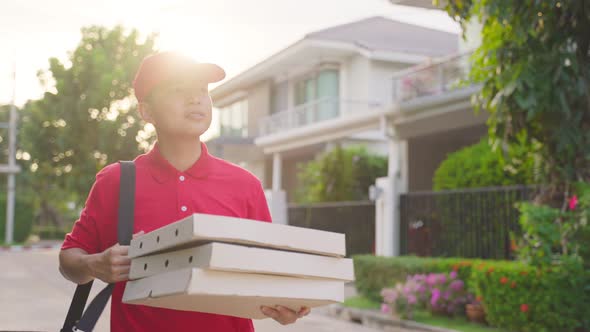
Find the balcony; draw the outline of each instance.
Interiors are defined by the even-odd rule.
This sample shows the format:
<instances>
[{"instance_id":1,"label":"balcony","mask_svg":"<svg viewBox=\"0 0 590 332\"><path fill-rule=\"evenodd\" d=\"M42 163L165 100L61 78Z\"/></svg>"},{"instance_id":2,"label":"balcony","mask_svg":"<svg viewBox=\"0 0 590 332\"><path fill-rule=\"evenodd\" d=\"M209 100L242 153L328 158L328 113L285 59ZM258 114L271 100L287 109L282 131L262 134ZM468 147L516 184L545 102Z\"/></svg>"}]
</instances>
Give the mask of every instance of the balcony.
<instances>
[{"instance_id":1,"label":"balcony","mask_svg":"<svg viewBox=\"0 0 590 332\"><path fill-rule=\"evenodd\" d=\"M325 97L292 108L287 110L278 112L267 117L261 119L259 123L259 136L264 136L286 131L325 121L365 112L378 108L383 105L375 102L346 100L335 97Z\"/></svg>"},{"instance_id":2,"label":"balcony","mask_svg":"<svg viewBox=\"0 0 590 332\"><path fill-rule=\"evenodd\" d=\"M470 66L470 58L473 52L469 52L437 60L433 62L412 67L397 74L393 79L393 103L402 103L422 97L440 95L469 86L467 82Z\"/></svg>"}]
</instances>

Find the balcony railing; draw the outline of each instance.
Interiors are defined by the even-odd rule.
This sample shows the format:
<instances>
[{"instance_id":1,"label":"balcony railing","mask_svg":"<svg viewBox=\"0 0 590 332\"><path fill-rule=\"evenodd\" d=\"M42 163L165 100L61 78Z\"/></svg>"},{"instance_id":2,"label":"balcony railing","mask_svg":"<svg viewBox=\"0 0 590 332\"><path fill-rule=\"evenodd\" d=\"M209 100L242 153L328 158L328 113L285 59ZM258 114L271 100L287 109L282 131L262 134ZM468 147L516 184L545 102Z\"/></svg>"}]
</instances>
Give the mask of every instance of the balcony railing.
<instances>
[{"instance_id":1,"label":"balcony railing","mask_svg":"<svg viewBox=\"0 0 590 332\"><path fill-rule=\"evenodd\" d=\"M325 97L287 110L278 112L260 120L259 125L259 136L263 136L301 127L351 114L365 112L369 110L377 108L381 105L375 102L345 100L334 97Z\"/></svg>"},{"instance_id":2,"label":"balcony railing","mask_svg":"<svg viewBox=\"0 0 590 332\"><path fill-rule=\"evenodd\" d=\"M465 86L468 76L470 68L470 58L473 52L469 52L441 59L432 63L419 65L400 72L393 79L393 101L399 103L426 96L431 96L445 93Z\"/></svg>"}]
</instances>

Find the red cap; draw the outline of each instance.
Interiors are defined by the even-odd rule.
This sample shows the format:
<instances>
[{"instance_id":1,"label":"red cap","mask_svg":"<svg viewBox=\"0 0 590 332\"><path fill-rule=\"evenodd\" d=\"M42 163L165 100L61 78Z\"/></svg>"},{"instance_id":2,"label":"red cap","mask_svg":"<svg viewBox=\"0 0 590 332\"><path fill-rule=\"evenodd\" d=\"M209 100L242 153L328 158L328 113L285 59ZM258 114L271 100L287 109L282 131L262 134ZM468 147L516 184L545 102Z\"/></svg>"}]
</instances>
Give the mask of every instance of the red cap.
<instances>
[{"instance_id":1,"label":"red cap","mask_svg":"<svg viewBox=\"0 0 590 332\"><path fill-rule=\"evenodd\" d=\"M173 52L162 52L144 58L137 72L133 82L133 86L137 100L141 102L146 98L157 85L168 80L178 78L198 79L211 83L217 82L225 78L225 71L217 65L208 63L200 63L186 56Z\"/></svg>"}]
</instances>

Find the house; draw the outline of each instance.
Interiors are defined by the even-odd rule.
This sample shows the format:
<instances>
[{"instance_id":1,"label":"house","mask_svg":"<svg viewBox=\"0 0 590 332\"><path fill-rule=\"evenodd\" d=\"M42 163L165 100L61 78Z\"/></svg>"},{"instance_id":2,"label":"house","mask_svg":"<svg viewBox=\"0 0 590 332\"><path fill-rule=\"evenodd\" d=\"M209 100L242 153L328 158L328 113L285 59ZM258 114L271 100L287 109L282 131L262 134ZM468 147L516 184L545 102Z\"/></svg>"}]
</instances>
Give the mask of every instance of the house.
<instances>
[{"instance_id":1,"label":"house","mask_svg":"<svg viewBox=\"0 0 590 332\"><path fill-rule=\"evenodd\" d=\"M208 142L211 152L247 168L261 179L265 188L270 188L268 195L275 220L287 201L292 201L297 185L296 170L299 163L309 161L336 144L367 143L371 149L389 155L390 160L396 161L400 144L407 137L427 136L426 140L409 141L419 149L431 139L432 130L427 130L412 110L402 117L391 117L399 112L397 100L407 89L400 86L400 73L409 76L413 67L458 52L458 35L400 22L381 17L372 17L358 21L307 34L304 38L218 86L211 93L215 108L219 108L220 122L220 135ZM424 147L412 162L423 162L420 158L429 158ZM392 132L392 124L396 121L403 123L404 130ZM415 181L420 182L422 174L417 174ZM397 143L391 143L394 136Z\"/></svg>"}]
</instances>

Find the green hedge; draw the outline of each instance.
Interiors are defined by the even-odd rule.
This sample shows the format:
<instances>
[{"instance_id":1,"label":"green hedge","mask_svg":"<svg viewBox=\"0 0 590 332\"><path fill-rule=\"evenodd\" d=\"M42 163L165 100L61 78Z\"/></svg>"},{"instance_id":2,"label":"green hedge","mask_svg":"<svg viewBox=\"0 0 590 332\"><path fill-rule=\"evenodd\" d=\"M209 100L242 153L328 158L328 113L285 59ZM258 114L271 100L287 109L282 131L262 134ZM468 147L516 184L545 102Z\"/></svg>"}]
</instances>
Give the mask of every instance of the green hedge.
<instances>
[{"instance_id":1,"label":"green hedge","mask_svg":"<svg viewBox=\"0 0 590 332\"><path fill-rule=\"evenodd\" d=\"M541 271L518 262L508 261L478 260L455 258L426 258L410 256L398 257L380 257L364 255L354 257L356 284L358 293L374 302L382 302L380 293L383 288L395 286L396 283L405 281L407 276L415 274L457 271L459 276L476 295L481 297L487 313L488 322L493 326L515 331L529 332L538 331L573 331L578 327L590 328L590 271L585 270L580 266L573 266Z\"/></svg>"},{"instance_id":2,"label":"green hedge","mask_svg":"<svg viewBox=\"0 0 590 332\"><path fill-rule=\"evenodd\" d=\"M584 270L579 266L560 267L542 270L516 262L487 262L473 268L470 280L471 287L481 299L486 309L487 319L491 325L515 331L548 331L572 331L580 327L590 327L590 272Z\"/></svg>"},{"instance_id":3,"label":"green hedge","mask_svg":"<svg viewBox=\"0 0 590 332\"><path fill-rule=\"evenodd\" d=\"M499 152L494 152L488 143L488 138L484 137L478 143L449 154L446 159L439 166L435 172L433 180L433 186L436 191L442 190L466 188L475 188L497 186L535 184L534 161L534 154L530 152L532 148L523 143L514 145L508 153L509 157L506 161ZM519 161L519 164L510 164L509 160Z\"/></svg>"},{"instance_id":4,"label":"green hedge","mask_svg":"<svg viewBox=\"0 0 590 332\"><path fill-rule=\"evenodd\" d=\"M369 255L354 256L354 265L356 281L356 286L359 293L373 301L381 302L381 297L380 293L383 288L395 286L396 283L405 281L408 275L421 274L435 272L449 272L453 270L457 271L461 279L468 283L468 278L472 266L480 260L457 258L426 258L411 256L395 257L388 258Z\"/></svg>"},{"instance_id":5,"label":"green hedge","mask_svg":"<svg viewBox=\"0 0 590 332\"><path fill-rule=\"evenodd\" d=\"M14 228L13 236L14 242L21 242L25 241L31 232L34 217L33 204L25 199L17 195L15 205ZM0 193L0 243L3 243L5 239L6 215L6 193Z\"/></svg>"}]
</instances>

